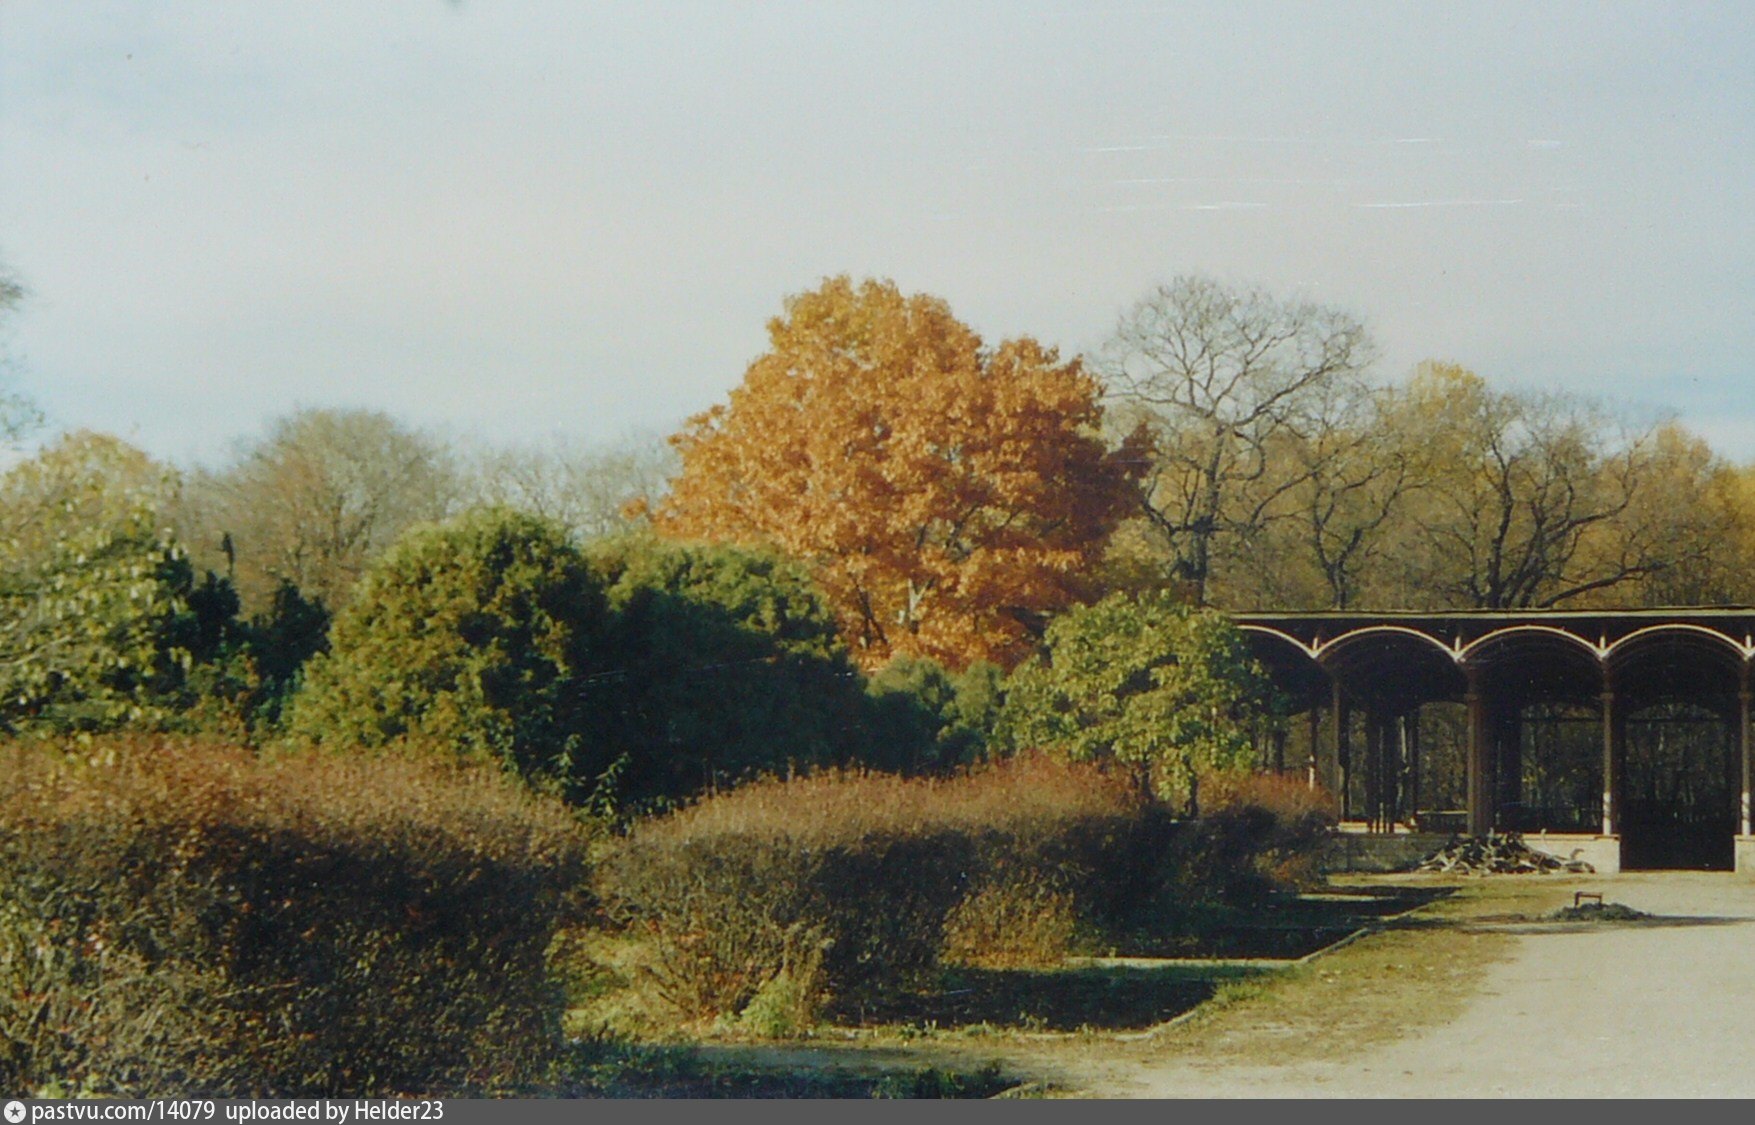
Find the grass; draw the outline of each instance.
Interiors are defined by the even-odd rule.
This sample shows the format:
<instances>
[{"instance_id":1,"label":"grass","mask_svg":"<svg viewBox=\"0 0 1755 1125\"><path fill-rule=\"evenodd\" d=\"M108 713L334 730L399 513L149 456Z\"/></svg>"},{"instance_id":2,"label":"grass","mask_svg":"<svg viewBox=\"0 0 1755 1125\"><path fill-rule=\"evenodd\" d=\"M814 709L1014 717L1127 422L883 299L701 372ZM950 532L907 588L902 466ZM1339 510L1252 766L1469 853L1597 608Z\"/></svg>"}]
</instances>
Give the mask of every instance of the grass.
<instances>
[{"instance_id":1,"label":"grass","mask_svg":"<svg viewBox=\"0 0 1755 1125\"><path fill-rule=\"evenodd\" d=\"M1163 967L1084 965L1047 969L993 969L955 968L946 972L939 989L897 995L881 1009L867 1012L857 1025L901 1035L931 1033L943 1027L947 1032L986 1034L1137 1030L1151 1027L1191 1010L1237 978L1259 971L1237 966L1188 966L1171 964Z\"/></svg>"},{"instance_id":2,"label":"grass","mask_svg":"<svg viewBox=\"0 0 1755 1125\"><path fill-rule=\"evenodd\" d=\"M1008 1075L997 1061L961 1068L906 1063L870 1066L802 1066L784 1057L764 1057L757 1053L717 1051L699 1046L641 1044L606 1035L576 1041L573 1081L557 1093L563 1096L629 1099L686 1098L834 1098L980 1099L998 1096L1041 1096L1053 1092L1039 1083L1023 1083Z\"/></svg>"},{"instance_id":3,"label":"grass","mask_svg":"<svg viewBox=\"0 0 1755 1125\"><path fill-rule=\"evenodd\" d=\"M1385 884L1310 897L1283 896L1254 907L1199 907L1166 919L1159 933L1131 935L1093 952L1130 960L1120 964L1090 959L1054 966L948 966L932 987L900 990L874 1002L831 1008L812 1037L855 1031L862 1037L881 1039L953 1035L969 1037L1094 1032L1137 1032L1162 1024L1216 998L1222 1001L1272 964L1308 955L1390 914L1430 900L1441 888L1408 889ZM654 950L624 936L589 932L574 953L573 1030L608 1028L620 1034L656 1041L761 1039L748 1021L684 1022L652 1006L634 984ZM1166 958L1226 959L1219 964ZM1270 959L1242 965L1230 959Z\"/></svg>"},{"instance_id":4,"label":"grass","mask_svg":"<svg viewBox=\"0 0 1755 1125\"><path fill-rule=\"evenodd\" d=\"M1385 929L1276 977L1251 998L1245 1018L1235 1018L1238 1005L1214 1005L1209 1018L1193 1020L1172 1037L1178 1046L1195 1047L1197 1040L1250 1056L1281 1057L1287 1048L1276 1028L1323 1028L1322 1037L1301 1037L1294 1053L1325 1054L1398 1035L1409 1028L1437 1023L1454 1015L1486 968L1510 950L1509 935L1473 929L1473 923L1496 916L1510 905L1564 896L1553 884L1513 884L1485 880L1459 886L1453 896L1426 905L1414 916L1387 923Z\"/></svg>"},{"instance_id":5,"label":"grass","mask_svg":"<svg viewBox=\"0 0 1755 1125\"><path fill-rule=\"evenodd\" d=\"M1522 932L1581 924L1557 919L1556 912L1572 904L1573 891L1603 886L1593 877L1538 876L1473 879L1437 876L1346 877L1346 895L1369 892L1388 902L1391 886L1429 891L1421 908L1399 918L1380 903L1376 930L1290 968L1176 965L1152 970L1099 966L1028 972L952 973L941 995L896 1021L854 1028L821 1028L805 1042L706 1042L695 1048L712 1065L747 1077L723 1080L729 1089L764 1072L775 1090L790 1082L844 1083L847 1090L872 1092L887 1074L905 1076L926 1070L963 1077L965 1093L985 1087L968 1077L990 1074L1005 1096L1115 1096L1139 1092L1141 1077L1350 1060L1377 1044L1444 1023L1460 1013L1490 968L1511 953ZM1178 1004L1129 999L1130 986L1168 1001L1179 988L1193 988L1205 995L1167 1020Z\"/></svg>"}]
</instances>

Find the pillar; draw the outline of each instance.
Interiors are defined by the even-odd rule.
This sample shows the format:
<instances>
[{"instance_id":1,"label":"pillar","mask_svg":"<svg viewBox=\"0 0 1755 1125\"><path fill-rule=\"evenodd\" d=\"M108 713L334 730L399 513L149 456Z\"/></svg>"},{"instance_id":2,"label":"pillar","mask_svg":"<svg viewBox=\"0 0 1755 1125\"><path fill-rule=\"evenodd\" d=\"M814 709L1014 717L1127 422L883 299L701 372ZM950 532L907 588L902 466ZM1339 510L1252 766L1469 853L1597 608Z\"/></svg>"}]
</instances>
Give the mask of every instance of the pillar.
<instances>
[{"instance_id":1,"label":"pillar","mask_svg":"<svg viewBox=\"0 0 1755 1125\"><path fill-rule=\"evenodd\" d=\"M1313 702L1308 713L1308 739L1307 784L1312 791L1318 788L1319 780L1318 750L1321 724L1321 707Z\"/></svg>"},{"instance_id":2,"label":"pillar","mask_svg":"<svg viewBox=\"0 0 1755 1125\"><path fill-rule=\"evenodd\" d=\"M1609 836L1616 834L1620 815L1618 795L1625 728L1624 716L1618 707L1613 680L1605 668L1601 705L1603 729L1603 754L1602 835Z\"/></svg>"},{"instance_id":3,"label":"pillar","mask_svg":"<svg viewBox=\"0 0 1755 1125\"><path fill-rule=\"evenodd\" d=\"M1465 700L1467 711L1467 763L1468 831L1471 835L1485 835L1492 827L1493 821L1488 774L1489 727L1487 701L1479 672L1468 668Z\"/></svg>"},{"instance_id":4,"label":"pillar","mask_svg":"<svg viewBox=\"0 0 1755 1125\"><path fill-rule=\"evenodd\" d=\"M1406 787L1407 795L1406 819L1411 827L1416 827L1420 796L1419 779L1420 755L1420 710L1418 706L1404 715L1402 729L1408 782Z\"/></svg>"},{"instance_id":5,"label":"pillar","mask_svg":"<svg viewBox=\"0 0 1755 1125\"><path fill-rule=\"evenodd\" d=\"M1370 832L1380 832L1381 816L1381 804L1383 721L1380 713L1375 707L1367 706L1365 714L1365 739L1363 767L1365 818Z\"/></svg>"},{"instance_id":6,"label":"pillar","mask_svg":"<svg viewBox=\"0 0 1755 1125\"><path fill-rule=\"evenodd\" d=\"M1335 759L1336 792L1340 798L1342 819L1350 819L1350 714L1346 700L1338 682L1333 682L1331 714L1334 718L1333 740Z\"/></svg>"},{"instance_id":7,"label":"pillar","mask_svg":"<svg viewBox=\"0 0 1755 1125\"><path fill-rule=\"evenodd\" d=\"M1401 748L1399 733L1403 727L1400 715L1384 714L1381 719L1379 740L1380 750L1380 763L1378 771L1378 799L1379 815L1383 831L1392 832L1397 818L1400 774Z\"/></svg>"},{"instance_id":8,"label":"pillar","mask_svg":"<svg viewBox=\"0 0 1755 1125\"><path fill-rule=\"evenodd\" d=\"M1745 661L1740 671L1738 743L1740 752L1741 767L1739 831L1742 836L1752 835L1752 769L1755 765L1752 761L1755 751L1751 744L1751 711L1755 696L1751 689L1751 666Z\"/></svg>"}]
</instances>

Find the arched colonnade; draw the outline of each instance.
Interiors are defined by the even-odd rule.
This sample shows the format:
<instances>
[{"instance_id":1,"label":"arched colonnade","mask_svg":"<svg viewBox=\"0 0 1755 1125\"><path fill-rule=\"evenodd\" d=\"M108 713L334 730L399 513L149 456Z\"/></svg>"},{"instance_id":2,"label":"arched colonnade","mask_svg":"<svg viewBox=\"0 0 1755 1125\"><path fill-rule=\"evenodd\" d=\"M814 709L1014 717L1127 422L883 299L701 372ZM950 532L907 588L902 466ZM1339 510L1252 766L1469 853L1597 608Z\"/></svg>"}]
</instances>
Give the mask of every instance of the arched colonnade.
<instances>
[{"instance_id":1,"label":"arched colonnade","mask_svg":"<svg viewBox=\"0 0 1755 1125\"><path fill-rule=\"evenodd\" d=\"M1360 614L1331 612L1234 615L1256 655L1308 725L1301 737L1309 778L1342 794L1348 815L1368 831L1514 828L1595 837L1586 850L1600 862L1620 866L1624 833L1630 865L1669 866L1664 856L1682 855L1679 865L1755 867L1755 842L1751 842L1751 713L1755 655L1755 609L1686 609L1609 612L1548 611ZM1421 747L1423 734L1448 733L1454 745ZM1423 748L1434 761L1443 756L1455 779L1421 757Z\"/></svg>"}]
</instances>

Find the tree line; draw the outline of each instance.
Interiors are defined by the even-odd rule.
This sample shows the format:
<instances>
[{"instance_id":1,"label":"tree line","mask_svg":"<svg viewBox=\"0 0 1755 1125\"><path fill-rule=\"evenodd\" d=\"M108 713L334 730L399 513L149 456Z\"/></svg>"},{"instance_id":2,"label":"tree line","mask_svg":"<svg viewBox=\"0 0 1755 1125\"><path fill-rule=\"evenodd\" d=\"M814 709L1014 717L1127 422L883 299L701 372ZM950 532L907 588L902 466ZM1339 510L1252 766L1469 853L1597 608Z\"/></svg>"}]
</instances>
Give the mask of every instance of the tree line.
<instances>
[{"instance_id":1,"label":"tree line","mask_svg":"<svg viewBox=\"0 0 1755 1125\"><path fill-rule=\"evenodd\" d=\"M1587 397L1500 387L1454 363L1427 361L1401 382L1375 376L1375 348L1362 321L1343 310L1190 276L1156 289L1122 314L1108 342L1091 355L1067 360L1028 337L987 347L936 298L902 295L892 283L836 278L792 299L769 327L771 344L726 403L696 417L674 440L682 465L656 515L667 534L775 543L812 564L839 610L848 641L872 665L905 651L960 665L979 658L1010 665L1035 648L1051 615L1112 590L1171 591L1192 604L1230 609L1493 609L1746 602L1755 594L1755 568L1747 561L1755 519L1755 469L1730 464L1673 419L1643 420Z\"/></svg>"},{"instance_id":2,"label":"tree line","mask_svg":"<svg viewBox=\"0 0 1755 1125\"><path fill-rule=\"evenodd\" d=\"M175 470L108 434L63 434L0 476L0 687L9 731L89 732L127 724L194 725L367 744L414 735L491 755L582 803L606 792L656 799L783 765L862 762L917 770L1015 742L1061 741L1076 756L1215 764L1245 752L1238 730L1272 709L1245 656L1200 609L1417 609L1739 603L1754 600L1755 469L1730 463L1672 419L1643 420L1589 399L1497 386L1458 365L1431 361L1397 382L1378 378L1368 330L1347 311L1191 276L1160 287L1123 312L1105 346L1074 358L1028 337L987 344L939 298L839 276L787 299L739 387L664 443L498 448L447 441L372 410L304 408L274 420L218 465ZM16 396L0 418L16 440L41 423ZM11 281L0 287L0 312L23 295Z\"/></svg>"}]
</instances>

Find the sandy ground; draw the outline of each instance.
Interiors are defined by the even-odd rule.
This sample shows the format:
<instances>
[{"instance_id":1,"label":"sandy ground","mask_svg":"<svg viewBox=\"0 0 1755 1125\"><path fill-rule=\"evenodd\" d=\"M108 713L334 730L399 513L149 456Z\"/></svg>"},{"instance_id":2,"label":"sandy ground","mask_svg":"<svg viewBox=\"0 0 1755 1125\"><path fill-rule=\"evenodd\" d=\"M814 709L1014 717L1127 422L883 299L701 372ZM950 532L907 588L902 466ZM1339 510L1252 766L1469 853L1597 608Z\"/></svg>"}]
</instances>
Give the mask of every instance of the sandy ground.
<instances>
[{"instance_id":1,"label":"sandy ground","mask_svg":"<svg viewBox=\"0 0 1755 1125\"><path fill-rule=\"evenodd\" d=\"M1168 1061L1109 1071L1100 1082L1106 1095L1144 1097L1492 1097L1755 1096L1755 881L1717 874L1643 873L1601 880L1606 899L1664 917L1664 924L1600 925L1567 930L1541 926L1522 927L1513 957L1491 968L1480 989L1455 1021L1340 1061L1304 1062L1268 1067Z\"/></svg>"}]
</instances>

